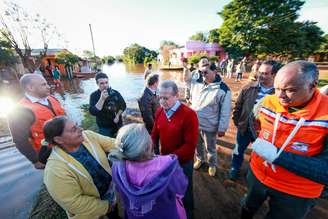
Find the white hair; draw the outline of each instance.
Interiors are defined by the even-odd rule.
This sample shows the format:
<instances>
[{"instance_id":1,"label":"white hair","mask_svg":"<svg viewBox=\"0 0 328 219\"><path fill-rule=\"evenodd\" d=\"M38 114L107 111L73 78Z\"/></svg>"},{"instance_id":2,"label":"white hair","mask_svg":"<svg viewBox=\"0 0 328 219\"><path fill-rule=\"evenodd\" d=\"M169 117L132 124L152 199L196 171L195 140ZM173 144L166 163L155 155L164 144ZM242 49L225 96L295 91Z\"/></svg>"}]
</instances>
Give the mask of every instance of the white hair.
<instances>
[{"instance_id":1,"label":"white hair","mask_svg":"<svg viewBox=\"0 0 328 219\"><path fill-rule=\"evenodd\" d=\"M161 88L166 89L171 88L173 93L173 95L177 95L178 93L178 88L175 82L171 80L167 80L163 81L160 85L160 90Z\"/></svg>"},{"instance_id":2,"label":"white hair","mask_svg":"<svg viewBox=\"0 0 328 219\"><path fill-rule=\"evenodd\" d=\"M314 63L302 60L300 60L298 61L291 62L286 65L286 66L283 67L293 66L297 66L298 68L298 73L300 76L299 80L303 81L304 85L306 86L309 84L311 84L318 80L319 72L317 67Z\"/></svg>"},{"instance_id":3,"label":"white hair","mask_svg":"<svg viewBox=\"0 0 328 219\"><path fill-rule=\"evenodd\" d=\"M116 138L115 145L116 146L110 153L108 157L111 160L139 160L151 153L152 140L147 130L143 124L132 123L124 126L119 130Z\"/></svg>"}]
</instances>

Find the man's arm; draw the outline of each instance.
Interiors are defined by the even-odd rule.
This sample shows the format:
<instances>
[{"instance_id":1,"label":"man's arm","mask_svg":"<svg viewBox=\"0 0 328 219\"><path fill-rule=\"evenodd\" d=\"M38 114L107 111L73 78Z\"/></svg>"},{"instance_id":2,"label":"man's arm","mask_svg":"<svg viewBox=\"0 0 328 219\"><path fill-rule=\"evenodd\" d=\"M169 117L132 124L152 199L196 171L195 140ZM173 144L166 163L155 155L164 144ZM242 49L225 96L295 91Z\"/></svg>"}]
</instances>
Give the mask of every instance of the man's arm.
<instances>
[{"instance_id":1,"label":"man's arm","mask_svg":"<svg viewBox=\"0 0 328 219\"><path fill-rule=\"evenodd\" d=\"M124 99L120 93L118 91L119 104L119 108L118 106L119 110L122 110L120 111L124 112L126 108L126 103Z\"/></svg>"},{"instance_id":2,"label":"man's arm","mask_svg":"<svg viewBox=\"0 0 328 219\"><path fill-rule=\"evenodd\" d=\"M219 115L219 123L218 132L220 132L225 133L229 126L231 109L231 92L229 91L227 91L221 103L220 103L221 105Z\"/></svg>"},{"instance_id":3,"label":"man's arm","mask_svg":"<svg viewBox=\"0 0 328 219\"><path fill-rule=\"evenodd\" d=\"M16 147L20 152L22 154L29 160L34 164L38 162L38 155L29 141L30 136L31 135L30 130L30 129L35 120L35 117L33 113L30 109L23 107L19 108L18 108L8 116L8 122L9 126L12 136L13 140L16 145Z\"/></svg>"},{"instance_id":4,"label":"man's arm","mask_svg":"<svg viewBox=\"0 0 328 219\"><path fill-rule=\"evenodd\" d=\"M154 122L152 110L152 100L150 96L146 94L144 94L141 98L139 102L139 106L143 120L148 131L151 131L151 129L153 126Z\"/></svg>"},{"instance_id":5,"label":"man's arm","mask_svg":"<svg viewBox=\"0 0 328 219\"><path fill-rule=\"evenodd\" d=\"M177 155L180 162L180 163L184 163L189 160L185 160L185 157L190 155L192 156L195 152L196 147L198 140L198 129L199 127L198 120L197 116L195 112L192 112L185 120L183 126L184 134L183 132L184 138L184 144L182 145L176 150L172 153Z\"/></svg>"},{"instance_id":6,"label":"man's arm","mask_svg":"<svg viewBox=\"0 0 328 219\"><path fill-rule=\"evenodd\" d=\"M238 96L237 101L236 101L234 109L233 108L232 119L233 121L235 126L238 127L239 117L242 109L243 103L243 92L244 94L243 89Z\"/></svg>"},{"instance_id":7,"label":"man's arm","mask_svg":"<svg viewBox=\"0 0 328 219\"><path fill-rule=\"evenodd\" d=\"M96 93L92 93L90 96L89 105L89 111L91 115L97 116L98 114L102 109L106 99L108 96L108 94L106 90L104 90L101 94L98 100Z\"/></svg>"},{"instance_id":8,"label":"man's arm","mask_svg":"<svg viewBox=\"0 0 328 219\"><path fill-rule=\"evenodd\" d=\"M163 108L159 107L156 113L153 127L152 131L151 136L153 142L154 150L155 154L159 154L159 140L160 136L159 135L159 131L157 127L158 117L159 117L162 110L162 109Z\"/></svg>"},{"instance_id":9,"label":"man's arm","mask_svg":"<svg viewBox=\"0 0 328 219\"><path fill-rule=\"evenodd\" d=\"M273 161L273 163L279 165L292 172L296 174L304 177L321 184L328 185L328 136L326 136L323 151L319 155L311 157L301 155L283 151L278 158Z\"/></svg>"}]
</instances>

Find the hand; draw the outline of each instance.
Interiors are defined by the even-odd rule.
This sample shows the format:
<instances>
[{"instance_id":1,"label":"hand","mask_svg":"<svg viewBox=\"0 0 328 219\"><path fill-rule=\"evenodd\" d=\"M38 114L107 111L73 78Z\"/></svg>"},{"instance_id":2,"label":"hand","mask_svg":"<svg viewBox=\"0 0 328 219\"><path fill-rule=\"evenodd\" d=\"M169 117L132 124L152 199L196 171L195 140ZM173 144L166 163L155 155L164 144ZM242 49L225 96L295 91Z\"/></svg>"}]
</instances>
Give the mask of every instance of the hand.
<instances>
[{"instance_id":1,"label":"hand","mask_svg":"<svg viewBox=\"0 0 328 219\"><path fill-rule=\"evenodd\" d=\"M37 169L44 169L45 168L45 164L42 163L38 161L39 162L33 163L33 164L36 170Z\"/></svg>"},{"instance_id":2,"label":"hand","mask_svg":"<svg viewBox=\"0 0 328 219\"><path fill-rule=\"evenodd\" d=\"M272 164L274 161L278 156L277 149L274 145L267 141L259 138L258 137L254 143L253 143L251 147L255 153L259 155L261 157L268 162Z\"/></svg>"},{"instance_id":3,"label":"hand","mask_svg":"<svg viewBox=\"0 0 328 219\"><path fill-rule=\"evenodd\" d=\"M109 96L107 90L103 90L101 93L100 99L101 98L104 102L108 96Z\"/></svg>"},{"instance_id":4,"label":"hand","mask_svg":"<svg viewBox=\"0 0 328 219\"><path fill-rule=\"evenodd\" d=\"M225 132L220 132L220 130L217 134L218 137L222 137L225 136Z\"/></svg>"},{"instance_id":5,"label":"hand","mask_svg":"<svg viewBox=\"0 0 328 219\"><path fill-rule=\"evenodd\" d=\"M119 122L119 116L116 116L113 121L114 121L115 125L116 124Z\"/></svg>"}]
</instances>

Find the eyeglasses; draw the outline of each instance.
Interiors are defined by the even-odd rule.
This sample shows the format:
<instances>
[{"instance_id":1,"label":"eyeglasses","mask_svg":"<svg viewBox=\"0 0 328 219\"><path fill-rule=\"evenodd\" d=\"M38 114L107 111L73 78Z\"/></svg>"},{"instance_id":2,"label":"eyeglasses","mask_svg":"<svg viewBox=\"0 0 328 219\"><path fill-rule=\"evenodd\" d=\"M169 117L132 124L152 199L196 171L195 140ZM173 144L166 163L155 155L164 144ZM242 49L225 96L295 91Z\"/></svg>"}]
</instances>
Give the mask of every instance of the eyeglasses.
<instances>
[{"instance_id":1,"label":"eyeglasses","mask_svg":"<svg viewBox=\"0 0 328 219\"><path fill-rule=\"evenodd\" d=\"M162 100L166 101L172 97L170 96L159 96L159 99Z\"/></svg>"}]
</instances>

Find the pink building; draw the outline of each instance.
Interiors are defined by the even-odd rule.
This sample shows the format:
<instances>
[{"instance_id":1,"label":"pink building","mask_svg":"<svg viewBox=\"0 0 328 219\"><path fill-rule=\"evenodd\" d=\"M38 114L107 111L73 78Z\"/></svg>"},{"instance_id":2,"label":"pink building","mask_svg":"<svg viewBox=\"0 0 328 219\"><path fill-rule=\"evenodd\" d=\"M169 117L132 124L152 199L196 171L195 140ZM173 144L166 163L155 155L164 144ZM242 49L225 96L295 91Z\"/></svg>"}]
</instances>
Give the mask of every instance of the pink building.
<instances>
[{"instance_id":1,"label":"pink building","mask_svg":"<svg viewBox=\"0 0 328 219\"><path fill-rule=\"evenodd\" d=\"M209 56L217 56L220 60L225 59L227 55L222 47L220 47L218 43L203 43L205 42L190 40L192 41L187 41L185 46L183 47L178 48L170 50L170 61L172 65L181 65L181 59L184 58L188 58L197 53L205 53Z\"/></svg>"}]
</instances>

